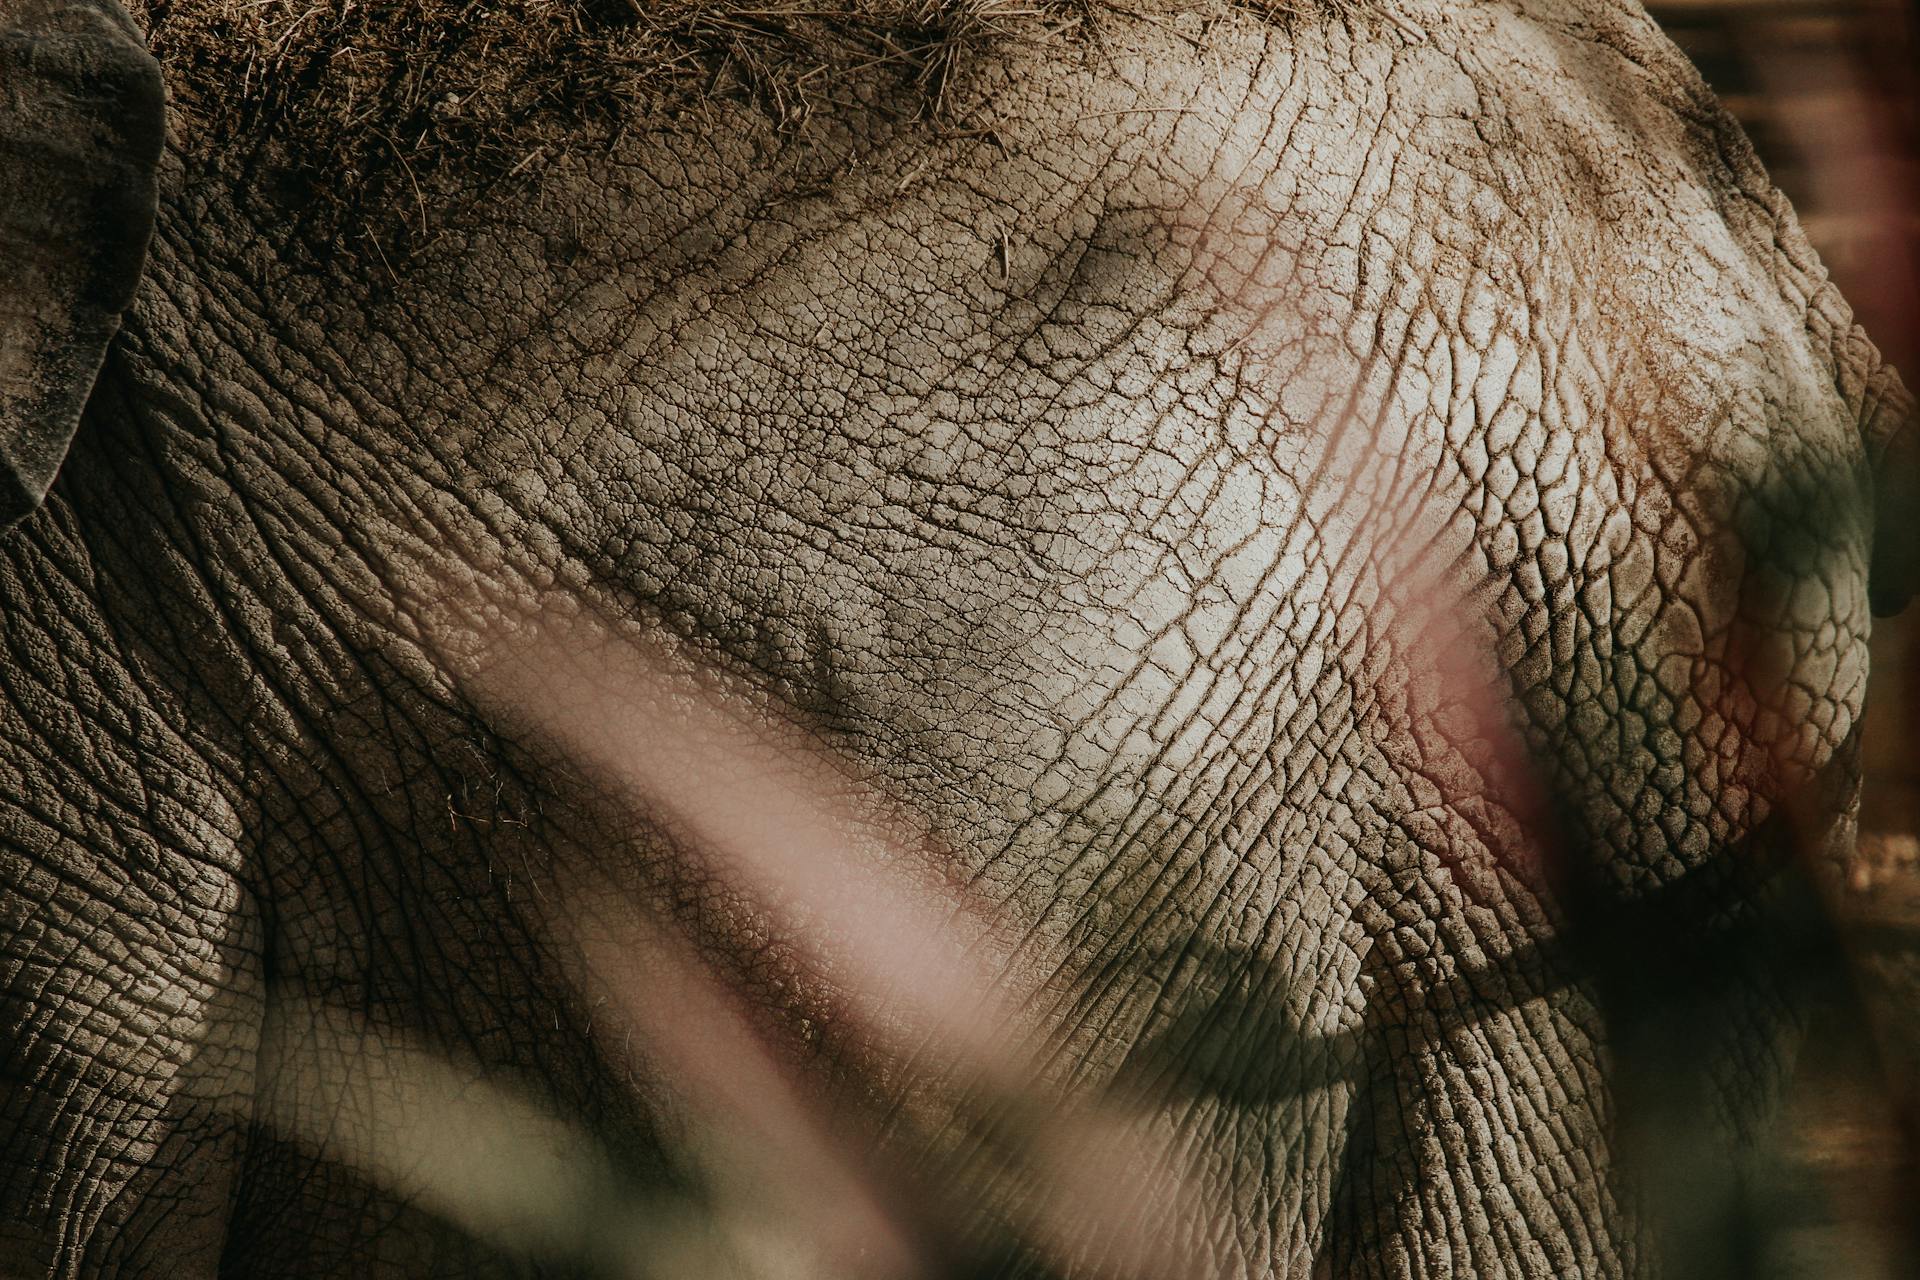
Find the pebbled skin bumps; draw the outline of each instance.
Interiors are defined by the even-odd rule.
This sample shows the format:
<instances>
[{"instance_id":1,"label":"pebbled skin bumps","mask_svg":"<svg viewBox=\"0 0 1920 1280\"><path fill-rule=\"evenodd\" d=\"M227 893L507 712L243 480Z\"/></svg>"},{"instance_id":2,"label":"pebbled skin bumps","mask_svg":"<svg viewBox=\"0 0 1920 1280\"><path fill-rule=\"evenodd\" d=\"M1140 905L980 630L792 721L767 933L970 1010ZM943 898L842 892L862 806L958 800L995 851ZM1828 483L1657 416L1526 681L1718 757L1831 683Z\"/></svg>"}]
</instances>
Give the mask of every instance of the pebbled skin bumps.
<instances>
[{"instance_id":1,"label":"pebbled skin bumps","mask_svg":"<svg viewBox=\"0 0 1920 1280\"><path fill-rule=\"evenodd\" d=\"M1637 8L1409 5L1275 25L1223 10L1102 17L1095 52L1012 46L960 114L992 132L902 125L857 91L795 141L726 106L556 154L537 178L452 221L399 272L281 268L257 197L169 172L148 276L53 500L0 550L8 609L4 829L7 1017L4 1269L29 1274L456 1275L618 1271L578 1227L507 1231L370 1152L432 1108L387 1079L422 1053L590 1139L609 1184L699 1204L673 1074L623 1026L579 923L611 895L678 929L748 1005L783 1063L857 1114L932 1258L985 1271L1146 1274L1113 1239L1032 1225L1033 1170L991 1136L1018 1099L982 1103L954 1084L956 1048L893 1038L846 1011L854 986L678 831L675 804L621 787L617 720L647 700L624 702L621 652L653 645L818 754L856 803L914 834L880 847L939 884L1033 1027L1033 1094L1066 1108L1121 1098L1145 1178L1183 1181L1201 1207L1163 1223L1182 1275L1651 1275L1739 1216L1737 1195L1674 1211L1649 1135L1684 1138L1696 1190L1755 1149L1795 1033L1793 954L1773 946L1798 853L1849 838L1868 625L1865 414L1912 406L1851 320L1734 126ZM604 690L569 693L577 651Z\"/></svg>"}]
</instances>

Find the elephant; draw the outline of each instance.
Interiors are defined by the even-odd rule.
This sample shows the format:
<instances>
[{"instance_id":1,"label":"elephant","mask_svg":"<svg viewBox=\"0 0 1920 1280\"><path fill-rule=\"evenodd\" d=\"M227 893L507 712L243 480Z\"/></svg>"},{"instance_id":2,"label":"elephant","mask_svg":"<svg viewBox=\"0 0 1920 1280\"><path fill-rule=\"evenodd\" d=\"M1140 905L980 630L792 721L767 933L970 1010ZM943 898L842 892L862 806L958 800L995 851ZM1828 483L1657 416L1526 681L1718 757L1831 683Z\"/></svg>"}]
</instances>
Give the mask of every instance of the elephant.
<instances>
[{"instance_id":1,"label":"elephant","mask_svg":"<svg viewBox=\"0 0 1920 1280\"><path fill-rule=\"evenodd\" d=\"M0 0L0 596L1 1272L11 1275L1748 1275L1778 1104L1832 940L1816 907L1818 874L1853 838L1869 627L1916 590L1916 414L1727 112L1635 0L1094 0L322 6Z\"/></svg>"}]
</instances>

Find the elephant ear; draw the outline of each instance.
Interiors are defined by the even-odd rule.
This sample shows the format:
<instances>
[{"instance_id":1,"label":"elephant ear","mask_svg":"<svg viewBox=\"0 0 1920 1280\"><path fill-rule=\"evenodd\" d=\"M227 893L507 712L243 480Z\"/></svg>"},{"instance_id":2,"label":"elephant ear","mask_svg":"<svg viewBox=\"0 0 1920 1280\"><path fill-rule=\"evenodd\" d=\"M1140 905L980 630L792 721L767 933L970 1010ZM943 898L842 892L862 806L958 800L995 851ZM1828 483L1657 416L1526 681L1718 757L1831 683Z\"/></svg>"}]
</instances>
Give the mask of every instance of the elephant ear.
<instances>
[{"instance_id":1,"label":"elephant ear","mask_svg":"<svg viewBox=\"0 0 1920 1280\"><path fill-rule=\"evenodd\" d=\"M0 531L16 523L40 505L67 450L102 362L140 276L154 217L156 168L161 147L164 113L161 75L131 21L114 0L0 0Z\"/></svg>"}]
</instances>

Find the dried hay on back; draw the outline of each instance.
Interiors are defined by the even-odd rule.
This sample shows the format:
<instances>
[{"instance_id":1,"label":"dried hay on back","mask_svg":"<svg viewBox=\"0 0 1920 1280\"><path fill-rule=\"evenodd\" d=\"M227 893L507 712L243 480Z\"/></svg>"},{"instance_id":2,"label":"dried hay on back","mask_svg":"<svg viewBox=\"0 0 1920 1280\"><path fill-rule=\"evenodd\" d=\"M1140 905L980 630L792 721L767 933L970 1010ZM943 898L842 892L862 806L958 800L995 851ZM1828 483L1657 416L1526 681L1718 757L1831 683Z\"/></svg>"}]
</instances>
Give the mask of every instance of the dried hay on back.
<instances>
[{"instance_id":1,"label":"dried hay on back","mask_svg":"<svg viewBox=\"0 0 1920 1280\"><path fill-rule=\"evenodd\" d=\"M217 162L234 158L310 230L330 237L343 226L437 201L421 194L448 165L463 180L521 173L572 130L597 122L615 128L639 109L722 98L755 102L777 126L792 131L861 76L899 89L895 100L906 114L940 116L967 67L1005 40L1059 38L1105 9L1125 10L1113 0L124 0L162 64L190 155ZM1285 18L1299 5L1342 6L1341 0L1176 0L1175 8L1247 10L1267 19Z\"/></svg>"},{"instance_id":2,"label":"dried hay on back","mask_svg":"<svg viewBox=\"0 0 1920 1280\"><path fill-rule=\"evenodd\" d=\"M496 0L129 0L197 140L221 143L273 132L354 151L374 133L405 154L443 133L481 140L539 116L578 119L676 96L747 96L762 104L782 124L797 121L837 73L888 69L938 105L965 55L1060 8L1053 0Z\"/></svg>"},{"instance_id":3,"label":"dried hay on back","mask_svg":"<svg viewBox=\"0 0 1920 1280\"><path fill-rule=\"evenodd\" d=\"M457 156L462 172L500 174L528 164L558 132L668 102L731 97L756 102L778 126L794 128L852 72L887 76L926 111L939 112L967 57L1005 36L1046 33L1079 11L1084 0L262 0L126 0L164 69L189 152L204 159L245 155L245 168L268 175L310 217L383 206Z\"/></svg>"}]
</instances>

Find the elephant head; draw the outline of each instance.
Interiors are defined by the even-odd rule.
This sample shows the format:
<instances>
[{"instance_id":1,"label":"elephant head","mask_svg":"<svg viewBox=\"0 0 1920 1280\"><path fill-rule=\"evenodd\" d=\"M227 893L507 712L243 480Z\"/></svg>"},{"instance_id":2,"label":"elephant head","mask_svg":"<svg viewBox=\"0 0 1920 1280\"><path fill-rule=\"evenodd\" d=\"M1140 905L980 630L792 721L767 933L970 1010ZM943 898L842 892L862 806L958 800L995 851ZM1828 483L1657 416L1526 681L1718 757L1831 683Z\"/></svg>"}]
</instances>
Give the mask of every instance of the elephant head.
<instances>
[{"instance_id":1,"label":"elephant head","mask_svg":"<svg viewBox=\"0 0 1920 1280\"><path fill-rule=\"evenodd\" d=\"M1802 868L1850 839L1869 615L1913 594L1914 403L1857 326L1731 118L1634 4L1174 3L275 6L0 0L0 519L1 888L0 1269L10 1274L641 1274L678 1271L1618 1275L1732 1266L1819 941Z\"/></svg>"}]
</instances>

